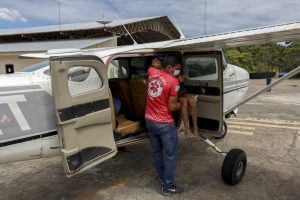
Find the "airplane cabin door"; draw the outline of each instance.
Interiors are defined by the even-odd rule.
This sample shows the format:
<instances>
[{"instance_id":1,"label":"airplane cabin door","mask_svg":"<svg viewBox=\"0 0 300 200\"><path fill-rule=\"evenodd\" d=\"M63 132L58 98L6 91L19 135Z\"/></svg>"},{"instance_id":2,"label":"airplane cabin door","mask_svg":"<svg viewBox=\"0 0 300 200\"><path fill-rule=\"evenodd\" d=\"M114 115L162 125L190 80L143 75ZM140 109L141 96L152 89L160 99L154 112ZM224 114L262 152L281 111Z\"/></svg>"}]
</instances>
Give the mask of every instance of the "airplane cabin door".
<instances>
[{"instance_id":1,"label":"airplane cabin door","mask_svg":"<svg viewBox=\"0 0 300 200\"><path fill-rule=\"evenodd\" d=\"M70 177L98 164L114 156L117 152L112 129L111 110L109 104L109 89L106 68L103 62L96 57L90 56L75 57L54 58L50 61L52 88L57 126L60 143L61 153L66 174Z\"/></svg>"},{"instance_id":2,"label":"airplane cabin door","mask_svg":"<svg viewBox=\"0 0 300 200\"><path fill-rule=\"evenodd\" d=\"M222 51L210 51L208 52L185 52L183 55L183 71L185 78L184 85L188 93L195 95L197 103L197 116L198 114L197 123L199 128L201 129L222 133L223 129L223 76L222 55ZM191 118L189 121L192 122Z\"/></svg>"}]
</instances>

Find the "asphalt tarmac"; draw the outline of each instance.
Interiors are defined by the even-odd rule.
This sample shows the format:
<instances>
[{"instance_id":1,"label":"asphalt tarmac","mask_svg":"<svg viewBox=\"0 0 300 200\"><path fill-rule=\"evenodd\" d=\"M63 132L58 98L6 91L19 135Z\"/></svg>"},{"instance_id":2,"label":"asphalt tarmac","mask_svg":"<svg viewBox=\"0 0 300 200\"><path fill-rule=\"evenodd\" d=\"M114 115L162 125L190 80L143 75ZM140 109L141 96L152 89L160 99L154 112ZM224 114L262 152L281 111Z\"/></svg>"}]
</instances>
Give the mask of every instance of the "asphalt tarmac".
<instances>
[{"instance_id":1,"label":"asphalt tarmac","mask_svg":"<svg viewBox=\"0 0 300 200\"><path fill-rule=\"evenodd\" d=\"M71 178L66 177L59 157L0 165L0 200L17 200L21 199L32 200L67 200L114 199L118 200L145 199L203 199L207 200L224 199L254 200L259 199L274 200L279 199L300 200L300 80L288 80L244 105L239 108L238 116L227 120L228 126L228 134L224 140L217 142L218 147L228 151L233 148L241 148L246 152L248 160L246 173L242 181L237 186L230 186L223 183L220 175L223 157L216 153L201 141L194 142L187 139L180 132L180 152L177 167L176 182L185 188L185 193L166 197L160 195L160 185L156 178L151 156L150 146L148 142L127 147L125 152L119 152L116 157L78 176ZM266 85L264 80L251 80L248 94Z\"/></svg>"}]
</instances>

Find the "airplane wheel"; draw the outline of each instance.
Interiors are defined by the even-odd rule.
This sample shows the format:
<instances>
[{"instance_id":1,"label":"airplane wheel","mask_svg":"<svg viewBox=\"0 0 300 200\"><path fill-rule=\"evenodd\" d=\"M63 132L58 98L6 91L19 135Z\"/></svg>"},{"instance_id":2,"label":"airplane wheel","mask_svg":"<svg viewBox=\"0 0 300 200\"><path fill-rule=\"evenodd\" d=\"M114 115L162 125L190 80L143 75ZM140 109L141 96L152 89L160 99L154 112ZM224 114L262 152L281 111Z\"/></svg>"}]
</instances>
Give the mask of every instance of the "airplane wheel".
<instances>
[{"instance_id":1,"label":"airplane wheel","mask_svg":"<svg viewBox=\"0 0 300 200\"><path fill-rule=\"evenodd\" d=\"M221 135L214 138L216 139L222 139L226 136L227 132L227 124L224 120L223 123L223 133L219 134Z\"/></svg>"},{"instance_id":2,"label":"airplane wheel","mask_svg":"<svg viewBox=\"0 0 300 200\"><path fill-rule=\"evenodd\" d=\"M239 183L242 179L244 175L246 170L247 160L246 154L243 150L239 149L233 149L229 151L225 157L224 161L223 161L221 173L222 178L225 183L231 185L235 185Z\"/></svg>"}]
</instances>

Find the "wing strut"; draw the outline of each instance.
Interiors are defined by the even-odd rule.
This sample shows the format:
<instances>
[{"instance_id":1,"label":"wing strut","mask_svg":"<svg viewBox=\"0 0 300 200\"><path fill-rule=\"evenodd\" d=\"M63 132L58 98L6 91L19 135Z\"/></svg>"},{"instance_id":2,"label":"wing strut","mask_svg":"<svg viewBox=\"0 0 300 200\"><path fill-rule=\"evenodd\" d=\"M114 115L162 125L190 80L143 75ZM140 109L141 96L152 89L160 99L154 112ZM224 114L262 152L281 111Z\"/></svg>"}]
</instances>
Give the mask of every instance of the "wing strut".
<instances>
[{"instance_id":1,"label":"wing strut","mask_svg":"<svg viewBox=\"0 0 300 200\"><path fill-rule=\"evenodd\" d=\"M250 96L240 102L236 105L231 108L226 112L223 114L225 115L233 110L246 103L255 97L268 90L274 86L287 79L299 73L300 71L300 66L298 66L298 67L288 73L281 78L280 78L267 86L264 88L256 92Z\"/></svg>"}]
</instances>

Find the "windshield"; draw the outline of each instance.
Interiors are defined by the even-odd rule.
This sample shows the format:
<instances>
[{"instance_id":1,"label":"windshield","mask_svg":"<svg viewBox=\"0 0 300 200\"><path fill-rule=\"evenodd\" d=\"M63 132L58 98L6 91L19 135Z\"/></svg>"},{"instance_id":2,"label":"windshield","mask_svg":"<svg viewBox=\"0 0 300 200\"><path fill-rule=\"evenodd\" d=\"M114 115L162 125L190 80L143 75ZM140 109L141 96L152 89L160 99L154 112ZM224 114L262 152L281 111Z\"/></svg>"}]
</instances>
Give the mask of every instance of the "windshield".
<instances>
[{"instance_id":1,"label":"windshield","mask_svg":"<svg viewBox=\"0 0 300 200\"><path fill-rule=\"evenodd\" d=\"M48 60L35 64L32 65L24 68L18 71L21 72L31 72L36 71L44 67L49 66L49 60Z\"/></svg>"}]
</instances>

